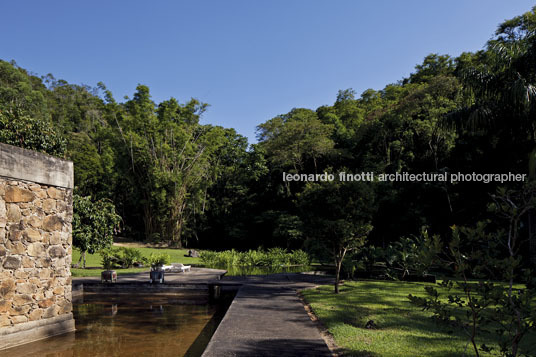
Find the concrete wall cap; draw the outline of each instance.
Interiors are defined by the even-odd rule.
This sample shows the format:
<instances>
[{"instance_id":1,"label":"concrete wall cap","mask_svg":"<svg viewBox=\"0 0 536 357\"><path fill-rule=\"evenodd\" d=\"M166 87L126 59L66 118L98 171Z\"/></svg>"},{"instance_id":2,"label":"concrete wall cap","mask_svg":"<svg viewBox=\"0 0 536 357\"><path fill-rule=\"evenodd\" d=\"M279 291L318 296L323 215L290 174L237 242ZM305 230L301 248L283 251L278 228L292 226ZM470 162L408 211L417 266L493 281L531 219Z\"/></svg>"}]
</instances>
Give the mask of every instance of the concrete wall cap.
<instances>
[{"instance_id":1,"label":"concrete wall cap","mask_svg":"<svg viewBox=\"0 0 536 357\"><path fill-rule=\"evenodd\" d=\"M0 144L0 176L34 182L42 184L72 189L74 186L74 177L73 162L61 159L45 154L1 143Z\"/></svg>"}]
</instances>

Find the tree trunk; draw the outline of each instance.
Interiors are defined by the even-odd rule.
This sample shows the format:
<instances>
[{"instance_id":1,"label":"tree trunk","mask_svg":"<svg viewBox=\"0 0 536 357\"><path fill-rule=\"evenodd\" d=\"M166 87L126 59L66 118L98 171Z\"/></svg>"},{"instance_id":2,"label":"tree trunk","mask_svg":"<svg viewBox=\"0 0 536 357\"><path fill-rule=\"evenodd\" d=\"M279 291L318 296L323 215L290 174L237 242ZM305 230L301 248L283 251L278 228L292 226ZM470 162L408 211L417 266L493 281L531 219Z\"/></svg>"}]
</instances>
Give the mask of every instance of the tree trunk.
<instances>
[{"instance_id":1,"label":"tree trunk","mask_svg":"<svg viewBox=\"0 0 536 357\"><path fill-rule=\"evenodd\" d=\"M86 269L85 268L86 262L86 251L82 251L78 262L76 265L76 267L80 267L80 266L82 262L82 268Z\"/></svg>"},{"instance_id":2,"label":"tree trunk","mask_svg":"<svg viewBox=\"0 0 536 357\"><path fill-rule=\"evenodd\" d=\"M340 266L338 263L336 266L336 276L335 280L334 289L335 294L337 294L339 293L339 289L340 271Z\"/></svg>"},{"instance_id":3,"label":"tree trunk","mask_svg":"<svg viewBox=\"0 0 536 357\"><path fill-rule=\"evenodd\" d=\"M146 201L143 207L143 220L145 231L145 239L150 242L153 238L153 234L156 232L154 231L153 218L152 211L150 206L150 202L146 197Z\"/></svg>"},{"instance_id":4,"label":"tree trunk","mask_svg":"<svg viewBox=\"0 0 536 357\"><path fill-rule=\"evenodd\" d=\"M335 255L336 271L336 275L334 289L335 294L338 294L339 292L340 272L345 255L345 254L347 250L346 248L342 248L341 250L335 252L334 257Z\"/></svg>"}]
</instances>

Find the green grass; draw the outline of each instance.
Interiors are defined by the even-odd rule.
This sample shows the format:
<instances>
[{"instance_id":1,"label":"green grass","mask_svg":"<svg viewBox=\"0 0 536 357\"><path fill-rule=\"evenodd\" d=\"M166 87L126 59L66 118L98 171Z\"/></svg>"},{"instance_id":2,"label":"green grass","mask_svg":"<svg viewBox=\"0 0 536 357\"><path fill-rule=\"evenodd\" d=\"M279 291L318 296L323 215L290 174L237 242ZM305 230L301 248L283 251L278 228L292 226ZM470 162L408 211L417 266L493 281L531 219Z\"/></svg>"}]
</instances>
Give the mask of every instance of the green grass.
<instances>
[{"instance_id":1,"label":"green grass","mask_svg":"<svg viewBox=\"0 0 536 357\"><path fill-rule=\"evenodd\" d=\"M137 248L144 256L148 257L151 253L158 254L164 253L169 254L173 263L194 264L199 264L201 259L197 258L185 257L188 253L187 249L156 248L139 247ZM97 253L95 254L86 254L86 267L90 269L71 268L72 277L83 277L100 276L102 269L101 255ZM144 267L142 268L116 269L118 274L138 273L139 272L149 271L150 267ZM80 257L80 251L73 247L72 258L73 263L77 263ZM91 269L97 267L100 269Z\"/></svg>"},{"instance_id":2,"label":"green grass","mask_svg":"<svg viewBox=\"0 0 536 357\"><path fill-rule=\"evenodd\" d=\"M410 357L419 356L461 356L467 347L466 356L473 356L474 352L471 346L467 346L468 338L461 329L439 325L430 318L432 314L410 304L407 298L408 294L424 296L424 286L434 284L391 281L361 281L344 283L338 296L333 293L333 286L325 286L303 291L304 297L320 320L334 337L336 344L343 349L345 355L354 356ZM522 346L528 351L536 345L536 335L525 336ZM484 339L477 341L479 345L483 343L489 346L497 347L488 334ZM373 320L378 328L369 330L364 327L369 320Z\"/></svg>"}]
</instances>

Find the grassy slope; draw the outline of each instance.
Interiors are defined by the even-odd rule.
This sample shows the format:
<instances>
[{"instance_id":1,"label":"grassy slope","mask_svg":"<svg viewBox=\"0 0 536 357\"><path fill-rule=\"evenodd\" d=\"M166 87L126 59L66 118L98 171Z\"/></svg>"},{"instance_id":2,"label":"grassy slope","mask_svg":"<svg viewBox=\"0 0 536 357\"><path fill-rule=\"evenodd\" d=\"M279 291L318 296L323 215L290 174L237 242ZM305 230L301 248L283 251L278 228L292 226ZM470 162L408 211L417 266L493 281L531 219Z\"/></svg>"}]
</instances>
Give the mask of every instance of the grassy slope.
<instances>
[{"instance_id":1,"label":"grassy slope","mask_svg":"<svg viewBox=\"0 0 536 357\"><path fill-rule=\"evenodd\" d=\"M358 282L346 282L338 296L334 294L332 286L322 286L316 289L302 291L315 313L333 335L338 346L342 347L349 355L358 356L412 357L417 356L461 356L469 340L461 329L440 326L430 319L431 313L422 311L409 303L408 294L425 296L423 287L430 284L387 281L362 281ZM536 343L536 336L531 335L529 340L524 340L526 349L529 344L534 348ZM365 324L371 319L377 324L378 329L364 329ZM489 338L477 341L489 346L494 344ZM475 354L469 345L466 350L469 357Z\"/></svg>"},{"instance_id":2,"label":"grassy slope","mask_svg":"<svg viewBox=\"0 0 536 357\"><path fill-rule=\"evenodd\" d=\"M140 250L143 255L148 257L151 253L160 254L165 253L169 254L173 263L194 264L200 263L200 259L198 258L185 257L189 251L185 249L155 248L140 247L135 249ZM99 276L103 269L87 269L71 268L72 277ZM100 254L96 253L97 254L86 254L86 267L90 268L93 267L102 267L101 258ZM149 271L148 266L143 268L116 269L117 273L122 274L140 272ZM77 263L80 256L80 251L73 247L73 263Z\"/></svg>"}]
</instances>

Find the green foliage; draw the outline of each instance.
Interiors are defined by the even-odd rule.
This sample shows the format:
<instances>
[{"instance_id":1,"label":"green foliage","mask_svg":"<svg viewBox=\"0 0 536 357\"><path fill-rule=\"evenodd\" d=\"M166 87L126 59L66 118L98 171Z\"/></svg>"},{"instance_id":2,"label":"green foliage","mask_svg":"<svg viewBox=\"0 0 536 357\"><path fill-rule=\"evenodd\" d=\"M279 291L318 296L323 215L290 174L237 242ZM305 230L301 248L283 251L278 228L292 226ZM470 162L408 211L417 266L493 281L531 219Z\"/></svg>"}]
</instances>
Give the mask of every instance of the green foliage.
<instances>
[{"instance_id":1,"label":"green foliage","mask_svg":"<svg viewBox=\"0 0 536 357\"><path fill-rule=\"evenodd\" d=\"M101 261L102 265L105 270L110 270L120 266L117 259L112 251L103 250L101 253L102 260Z\"/></svg>"},{"instance_id":2,"label":"green foliage","mask_svg":"<svg viewBox=\"0 0 536 357\"><path fill-rule=\"evenodd\" d=\"M101 262L104 269L108 270L116 268L122 267L120 263L121 257L121 253L119 248L115 247L107 247L107 249L102 249L100 252L101 257Z\"/></svg>"},{"instance_id":3,"label":"green foliage","mask_svg":"<svg viewBox=\"0 0 536 357\"><path fill-rule=\"evenodd\" d=\"M317 164L317 160L329 154L335 143L330 139L332 129L331 125L322 123L317 117L316 113L307 109L294 109L290 113L276 117L258 126L258 135L261 146L269 153L268 159L272 162L275 167L281 168L290 167L296 172L303 170L305 161L309 159L313 160L315 168Z\"/></svg>"},{"instance_id":4,"label":"green foliage","mask_svg":"<svg viewBox=\"0 0 536 357\"><path fill-rule=\"evenodd\" d=\"M10 112L28 116L39 121L51 119L47 104L47 91L41 79L28 73L25 69L18 67L14 61L9 63L0 59L0 111L5 112Z\"/></svg>"},{"instance_id":5,"label":"green foliage","mask_svg":"<svg viewBox=\"0 0 536 357\"><path fill-rule=\"evenodd\" d=\"M146 238L157 236L180 247L185 242L184 235L190 219L206 202L206 192L211 182L211 160L224 141L224 132L220 127L200 126L197 121L207 106L193 99L182 106L173 98L156 106L150 98L149 89L145 86L139 85L133 99L129 100L120 111L121 116L116 125L120 134L123 153L128 159L128 167L124 167L130 175L132 185L138 194L136 202L143 208L143 220Z\"/></svg>"},{"instance_id":6,"label":"green foliage","mask_svg":"<svg viewBox=\"0 0 536 357\"><path fill-rule=\"evenodd\" d=\"M144 267L122 269L117 265L115 268L118 274L134 273L145 272L149 270L148 265L149 263L147 258L152 254L163 254L161 253L169 254L171 258L171 262L179 262L185 264L199 264L200 258L187 257L188 250L180 249L169 249L142 247L137 247L136 250L140 252L142 256L142 263ZM98 268L102 267L102 259L103 255L100 251L93 254L87 253L86 256L87 260L86 265L89 268ZM73 277L100 276L101 269L84 269L73 267L72 266L71 271ZM82 253L78 248L74 247L73 250L73 261L78 261L82 255Z\"/></svg>"},{"instance_id":7,"label":"green foliage","mask_svg":"<svg viewBox=\"0 0 536 357\"><path fill-rule=\"evenodd\" d=\"M171 262L171 258L169 254L165 253L156 254L152 252L148 259L149 264L150 264L152 269L154 270L162 266Z\"/></svg>"},{"instance_id":8,"label":"green foliage","mask_svg":"<svg viewBox=\"0 0 536 357\"><path fill-rule=\"evenodd\" d=\"M316 189L302 182L282 182L281 172L320 173L341 171L387 173L499 172L536 173L536 136L534 126L536 73L534 35L536 10L499 24L497 32L483 50L454 58L444 54L430 54L415 66L414 73L382 88L368 89L359 94L350 88L338 91L335 103L317 108L296 108L258 125L258 144L251 145L234 130L200 124L200 118L209 106L194 99L181 103L173 98L157 103L153 101L148 86L139 85L130 98L118 103L101 82L96 88L72 84L48 74L40 78L12 63L0 61L0 140L65 157L75 162L75 184L79 195L111 200L123 217L125 236L139 240L166 241L173 245L207 247L214 249L255 249L259 247L314 248L323 259L328 250L318 237L327 235L325 230L352 231L352 216L337 220L325 217L318 211L311 214L322 219L322 234L308 228L311 221L303 211L304 198ZM471 225L482 219L491 193L495 192L497 184L378 182L372 184L365 201L374 201L372 209L364 208L367 217L359 218L361 227L373 227L366 235L368 244L392 248L399 255L390 268L396 277L415 269L416 256L411 243L399 241L400 237L414 237L423 225L443 236L448 236L450 224ZM360 190L325 189L325 194L317 197L325 197L328 208L346 197L354 199ZM536 258L536 244L523 243L521 249ZM352 257L345 262L351 270L361 263ZM526 236L534 229L522 229L519 234ZM530 221L523 217L526 228Z\"/></svg>"},{"instance_id":9,"label":"green foliage","mask_svg":"<svg viewBox=\"0 0 536 357\"><path fill-rule=\"evenodd\" d=\"M426 227L422 227L420 236L404 237L396 241L389 244L384 248L371 245L367 245L358 251L351 253L343 260L342 271L349 278L365 276L369 278L395 280L413 280L426 277L434 269L441 269L441 262L435 258L435 254L438 254L442 249L442 244L439 235L430 235Z\"/></svg>"},{"instance_id":10,"label":"green foliage","mask_svg":"<svg viewBox=\"0 0 536 357\"><path fill-rule=\"evenodd\" d=\"M296 265L309 265L311 262L311 258L305 251L301 250L295 250L291 252L291 256L289 260L290 260L291 264Z\"/></svg>"},{"instance_id":11,"label":"green foliage","mask_svg":"<svg viewBox=\"0 0 536 357\"><path fill-rule=\"evenodd\" d=\"M104 170L102 161L97 149L88 135L84 133L73 133L70 138L68 145L67 154L73 162L75 169L75 184L79 193L88 195L99 192L100 187L104 174Z\"/></svg>"},{"instance_id":12,"label":"green foliage","mask_svg":"<svg viewBox=\"0 0 536 357\"><path fill-rule=\"evenodd\" d=\"M433 79L439 76L448 76L453 74L455 69L454 62L450 56L446 55L431 54L426 56L422 64L416 65L416 72L411 74L409 80L414 83L425 82Z\"/></svg>"},{"instance_id":13,"label":"green foliage","mask_svg":"<svg viewBox=\"0 0 536 357\"><path fill-rule=\"evenodd\" d=\"M445 291L442 295L437 288L430 286L425 289L427 297L408 296L412 304L433 312L433 318L444 324L462 329L470 337L476 356L480 355L484 352L497 351L503 356L532 355L527 351L523 351L520 347L521 341L530 331L534 331L534 304L535 292L526 288L512 289L511 293L508 286L487 281L472 282L468 281L452 281L446 280L437 285ZM520 312L522 317L518 325L517 317ZM481 342L485 339L489 340L488 344Z\"/></svg>"},{"instance_id":14,"label":"green foliage","mask_svg":"<svg viewBox=\"0 0 536 357\"><path fill-rule=\"evenodd\" d=\"M41 152L62 158L66 148L66 141L53 127L49 122L43 119L35 118L16 112L8 111L3 111L0 106L0 142L7 144Z\"/></svg>"},{"instance_id":15,"label":"green foliage","mask_svg":"<svg viewBox=\"0 0 536 357\"><path fill-rule=\"evenodd\" d=\"M298 196L301 210L302 218L307 225L307 233L310 239L317 241L325 249L330 252L336 266L335 293L338 293L339 276L342 265L347 252L360 249L364 244L367 236L372 229L371 221L374 208L374 194L369 184L361 182L353 182L343 183L334 181L316 184L308 184L303 192Z\"/></svg>"},{"instance_id":16,"label":"green foliage","mask_svg":"<svg viewBox=\"0 0 536 357\"><path fill-rule=\"evenodd\" d=\"M122 247L122 250L124 262L123 267L129 268L135 265L135 264L139 265L144 263L145 259L142 254L139 250L134 248Z\"/></svg>"},{"instance_id":17,"label":"green foliage","mask_svg":"<svg viewBox=\"0 0 536 357\"><path fill-rule=\"evenodd\" d=\"M301 265L307 265L311 262L309 255L305 252L301 250L297 250L289 252L281 248L272 248L267 251L257 250L251 250L243 252L232 250L219 252L211 251L203 251L201 254L201 260L205 265L214 266L278 266Z\"/></svg>"},{"instance_id":18,"label":"green foliage","mask_svg":"<svg viewBox=\"0 0 536 357\"><path fill-rule=\"evenodd\" d=\"M141 251L135 248L121 247L110 247L101 250L100 252L102 265L106 269L112 269L117 268L126 269L131 268L135 266L139 266L143 265L147 263L147 259L142 255Z\"/></svg>"},{"instance_id":19,"label":"green foliage","mask_svg":"<svg viewBox=\"0 0 536 357\"><path fill-rule=\"evenodd\" d=\"M226 265L228 266L212 266L215 268L224 269L228 272L224 276L240 276L263 275L282 274L306 272L311 270L311 266L305 265L279 266L255 266L247 265L249 266L239 265L232 266Z\"/></svg>"},{"instance_id":20,"label":"green foliage","mask_svg":"<svg viewBox=\"0 0 536 357\"><path fill-rule=\"evenodd\" d=\"M113 236L118 230L121 217L116 214L114 204L107 200L103 200L93 201L90 196L84 197L75 194L73 197L73 218L72 227L73 245L78 248L83 252L81 260L86 252L92 253L110 247L113 242ZM85 260L82 265L85 266Z\"/></svg>"},{"instance_id":21,"label":"green foliage","mask_svg":"<svg viewBox=\"0 0 536 357\"><path fill-rule=\"evenodd\" d=\"M239 265L239 260L240 252L233 250L228 251L219 252L213 251L205 251L201 253L201 260L204 264L211 265Z\"/></svg>"},{"instance_id":22,"label":"green foliage","mask_svg":"<svg viewBox=\"0 0 536 357\"><path fill-rule=\"evenodd\" d=\"M487 222L479 222L475 228L452 226L452 236L447 249L438 256L445 261L445 266L452 266L454 275L461 279L456 284L463 294L450 294L447 301L442 300L437 290L432 287L427 288L428 297L424 298L409 295L410 302L431 311L438 320L449 323L455 323L467 332L476 355L496 347L478 343L483 332L490 330L496 334L495 341L502 356L516 356L520 354L520 343L530 330L536 330L536 307L534 303L536 292L531 271L521 271L521 258L519 251L518 231L520 227L520 218L533 208L536 202L534 198L536 191L533 184L529 184L518 190L499 189L497 194L493 196L492 211L501 219L505 221L508 230L499 229L490 232ZM486 279L476 284L469 281L471 276ZM449 291L453 286L452 282L446 281L441 285ZM506 285L492 283L492 278L507 281ZM524 287L514 288L514 281L526 283Z\"/></svg>"},{"instance_id":23,"label":"green foliage","mask_svg":"<svg viewBox=\"0 0 536 357\"><path fill-rule=\"evenodd\" d=\"M388 245L385 249L381 250L382 259L386 266L386 272L387 276L397 279L403 279L408 275L412 274L423 275L429 273L430 268L435 264L437 265L437 260L433 259L435 255L440 253L442 246L439 235L429 235L426 227L423 227L420 236L406 237Z\"/></svg>"}]
</instances>

